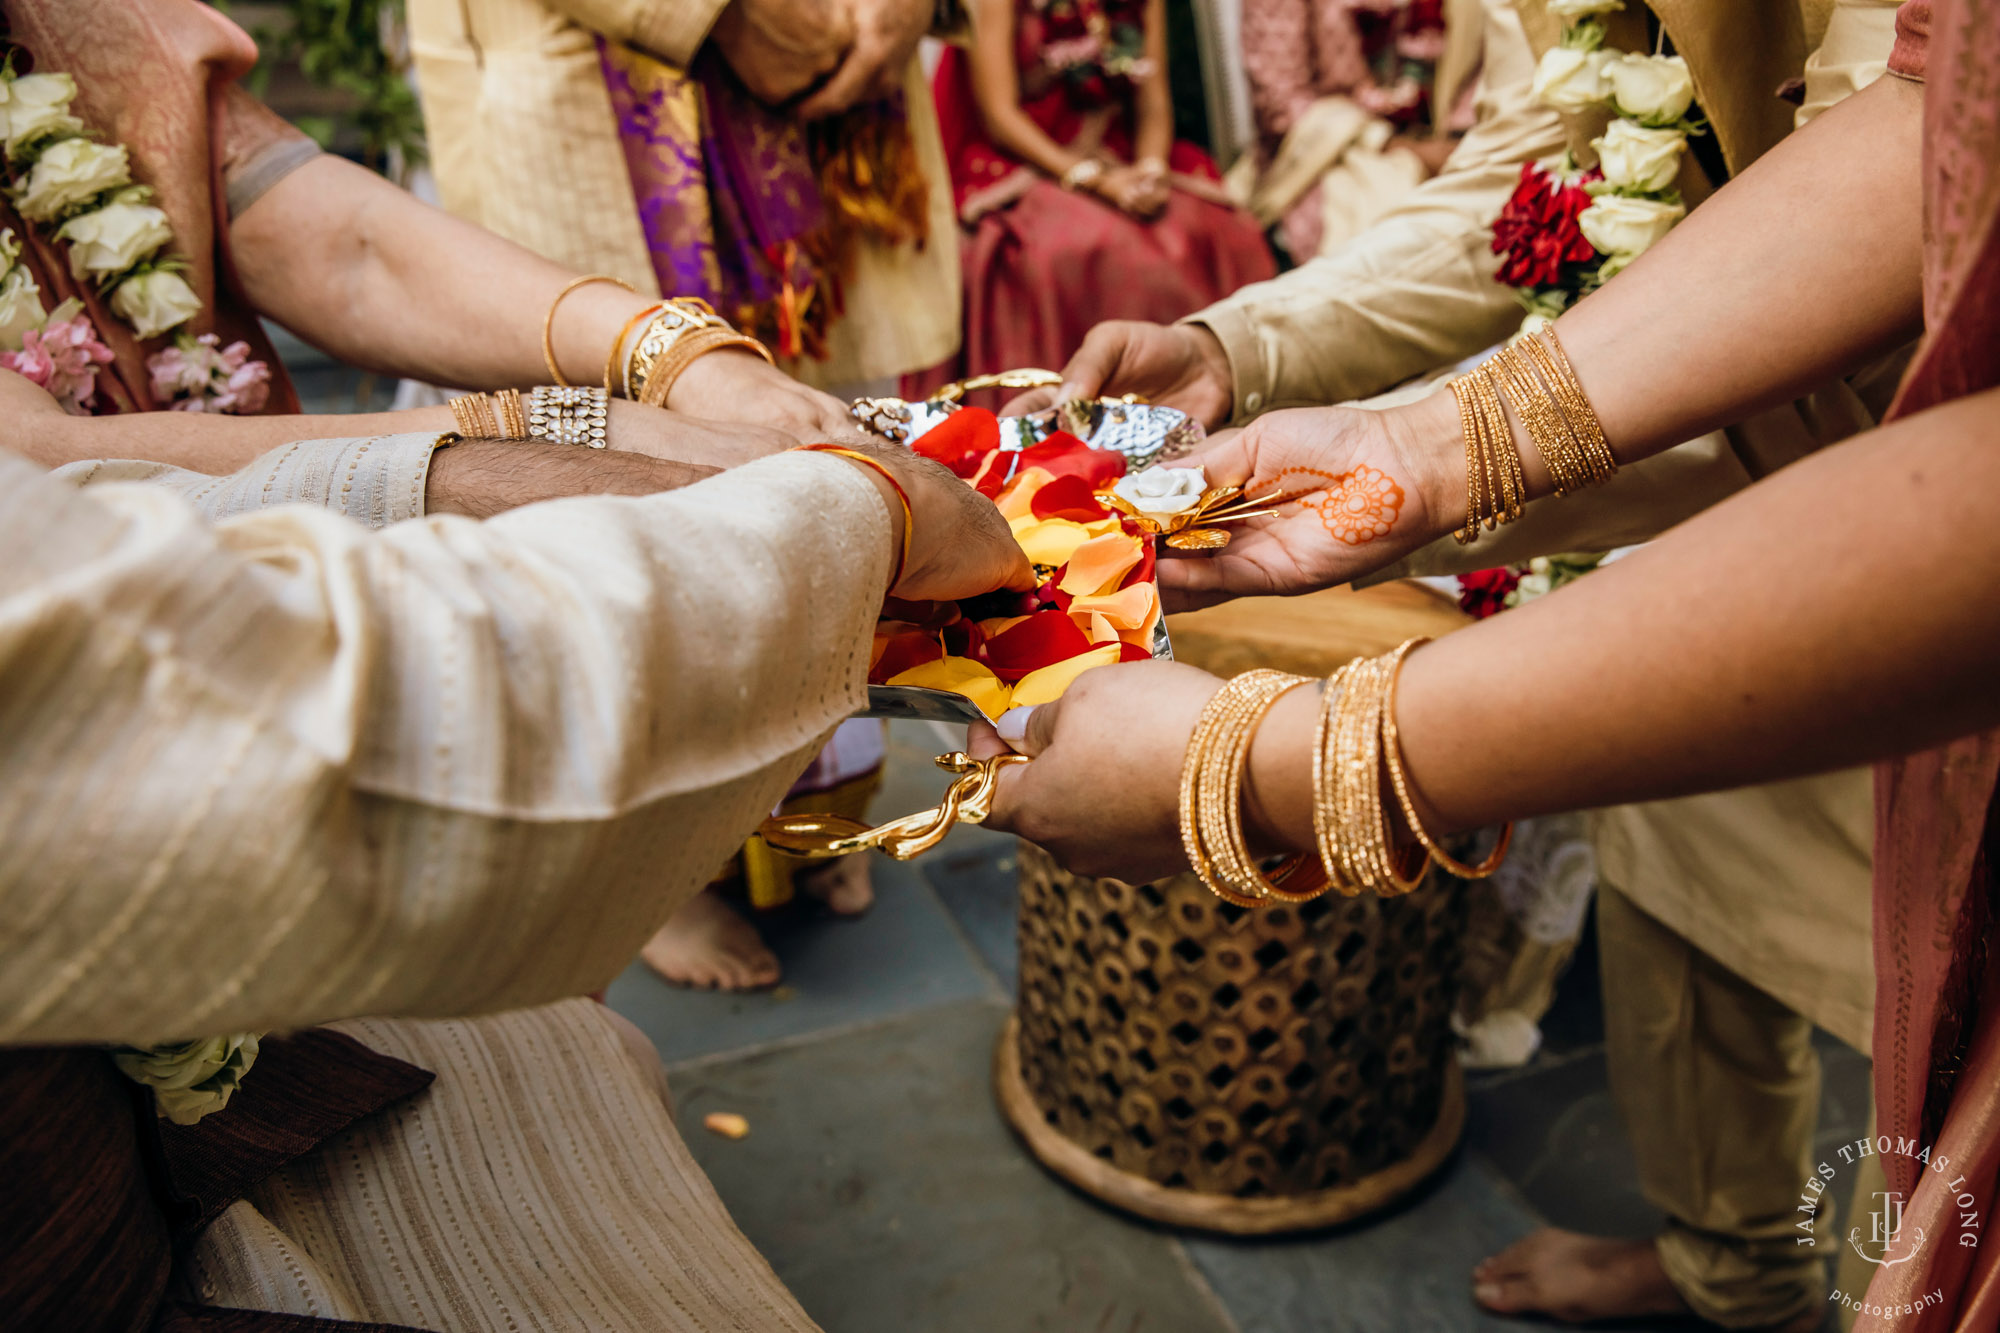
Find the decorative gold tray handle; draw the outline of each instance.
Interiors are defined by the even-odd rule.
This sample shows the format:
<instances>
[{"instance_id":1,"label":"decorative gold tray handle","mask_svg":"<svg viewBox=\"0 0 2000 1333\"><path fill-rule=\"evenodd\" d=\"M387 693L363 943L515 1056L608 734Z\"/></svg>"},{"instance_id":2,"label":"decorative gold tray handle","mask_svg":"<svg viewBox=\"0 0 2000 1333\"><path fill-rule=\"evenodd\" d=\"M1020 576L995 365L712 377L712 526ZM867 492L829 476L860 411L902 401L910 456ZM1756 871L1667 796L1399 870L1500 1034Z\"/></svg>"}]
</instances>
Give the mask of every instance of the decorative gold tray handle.
<instances>
[{"instance_id":1,"label":"decorative gold tray handle","mask_svg":"<svg viewBox=\"0 0 2000 1333\"><path fill-rule=\"evenodd\" d=\"M877 848L896 860L909 860L935 847L957 823L980 824L989 816L1000 770L1009 765L1029 762L1026 755L1004 754L978 761L959 751L936 757L937 767L957 775L939 806L873 828L843 816L817 813L775 816L764 821L757 832L770 846L797 856L825 859Z\"/></svg>"}]
</instances>

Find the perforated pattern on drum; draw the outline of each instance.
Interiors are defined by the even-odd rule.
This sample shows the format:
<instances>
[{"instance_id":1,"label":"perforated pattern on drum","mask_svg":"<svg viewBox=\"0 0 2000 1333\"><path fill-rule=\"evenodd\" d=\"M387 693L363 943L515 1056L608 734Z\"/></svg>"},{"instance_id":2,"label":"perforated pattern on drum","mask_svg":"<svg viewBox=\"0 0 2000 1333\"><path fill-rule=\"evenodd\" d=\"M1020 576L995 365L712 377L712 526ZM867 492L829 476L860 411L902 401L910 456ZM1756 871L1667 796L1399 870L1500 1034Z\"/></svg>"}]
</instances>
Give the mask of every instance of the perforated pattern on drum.
<instances>
[{"instance_id":1,"label":"perforated pattern on drum","mask_svg":"<svg viewBox=\"0 0 2000 1333\"><path fill-rule=\"evenodd\" d=\"M1142 886L1070 876L1037 849L1022 845L1020 908L1019 1060L1024 1083L1049 1126L1116 1167L1162 1185L1242 1198L1298 1195L1351 1183L1407 1157L1437 1122L1453 1045L1448 1018L1456 996L1466 905L1464 883L1436 873L1424 887L1400 899L1326 897L1304 906L1245 910L1219 902L1192 875Z\"/></svg>"}]
</instances>

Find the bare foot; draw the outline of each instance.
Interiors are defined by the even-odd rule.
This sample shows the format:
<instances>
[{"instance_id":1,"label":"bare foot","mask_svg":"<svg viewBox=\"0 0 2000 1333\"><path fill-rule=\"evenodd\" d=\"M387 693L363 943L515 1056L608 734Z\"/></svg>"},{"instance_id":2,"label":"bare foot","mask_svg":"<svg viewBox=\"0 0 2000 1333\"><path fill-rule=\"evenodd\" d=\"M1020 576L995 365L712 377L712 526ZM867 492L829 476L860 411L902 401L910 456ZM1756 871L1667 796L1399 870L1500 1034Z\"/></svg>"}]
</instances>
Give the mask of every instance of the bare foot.
<instances>
[{"instance_id":1,"label":"bare foot","mask_svg":"<svg viewBox=\"0 0 2000 1333\"><path fill-rule=\"evenodd\" d=\"M796 882L804 892L821 902L836 915L853 916L866 912L874 900L869 853L860 853L825 862L798 873Z\"/></svg>"},{"instance_id":2,"label":"bare foot","mask_svg":"<svg viewBox=\"0 0 2000 1333\"><path fill-rule=\"evenodd\" d=\"M641 957L648 966L670 983L697 988L739 991L762 989L775 985L782 974L778 960L762 940L756 929L712 888L695 895L642 949Z\"/></svg>"},{"instance_id":3,"label":"bare foot","mask_svg":"<svg viewBox=\"0 0 2000 1333\"><path fill-rule=\"evenodd\" d=\"M1474 1267L1474 1300L1485 1309L1504 1315L1546 1315L1569 1324L1647 1316L1687 1315L1690 1310L1666 1277L1652 1241L1602 1238L1545 1227Z\"/></svg>"}]
</instances>

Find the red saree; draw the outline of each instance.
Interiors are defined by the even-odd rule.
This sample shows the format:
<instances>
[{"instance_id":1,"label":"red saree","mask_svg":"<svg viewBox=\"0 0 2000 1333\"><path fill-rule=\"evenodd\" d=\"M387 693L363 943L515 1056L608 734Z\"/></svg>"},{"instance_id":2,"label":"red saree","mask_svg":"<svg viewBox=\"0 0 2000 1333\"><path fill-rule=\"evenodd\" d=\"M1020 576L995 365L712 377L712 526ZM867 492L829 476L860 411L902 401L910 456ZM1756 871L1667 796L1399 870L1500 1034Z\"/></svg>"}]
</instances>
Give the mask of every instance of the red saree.
<instances>
[{"instance_id":1,"label":"red saree","mask_svg":"<svg viewBox=\"0 0 2000 1333\"><path fill-rule=\"evenodd\" d=\"M1904 1195L1903 1232L1928 1239L1906 1262L1878 1267L1856 1329L1923 1333L2000 1328L2000 1241L1986 1234L2000 1196L2000 958L1993 955L1996 864L1995 784L2000 774L2000 730L1878 766L1876 783L1875 938L1878 984L1874 1048L1878 1134L1930 1146L1928 1165L1894 1152L1881 1156L1889 1189ZM1890 415L1907 417L1942 403L2000 386L2000 3L1989 0L1912 0L1901 9L1892 72L1924 79L1925 338Z\"/></svg>"},{"instance_id":2,"label":"red saree","mask_svg":"<svg viewBox=\"0 0 2000 1333\"><path fill-rule=\"evenodd\" d=\"M1255 219L1227 202L1214 163L1191 143L1175 142L1167 160L1174 188L1164 213L1148 222L1130 216L1085 192L1070 192L990 141L975 103L967 54L952 47L936 71L933 91L962 228L966 332L957 359L905 383L912 397L963 376L1031 366L1060 368L1078 348L1091 326L1108 319L1172 322L1275 272L1275 263ZM1134 127L1132 72L1137 69L1142 2L1038 4L1036 0L1018 0L1016 53L1023 112L1060 144L1130 162Z\"/></svg>"}]
</instances>

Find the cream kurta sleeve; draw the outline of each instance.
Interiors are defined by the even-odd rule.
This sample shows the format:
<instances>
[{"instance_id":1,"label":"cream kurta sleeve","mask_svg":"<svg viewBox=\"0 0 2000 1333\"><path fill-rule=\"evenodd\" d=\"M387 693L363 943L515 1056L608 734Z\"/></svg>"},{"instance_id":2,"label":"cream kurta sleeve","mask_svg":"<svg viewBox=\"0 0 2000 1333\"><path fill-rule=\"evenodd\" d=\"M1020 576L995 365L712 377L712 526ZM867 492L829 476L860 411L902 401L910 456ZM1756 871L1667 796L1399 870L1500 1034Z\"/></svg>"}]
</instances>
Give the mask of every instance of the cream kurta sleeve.
<instances>
[{"instance_id":1,"label":"cream kurta sleeve","mask_svg":"<svg viewBox=\"0 0 2000 1333\"><path fill-rule=\"evenodd\" d=\"M1322 405L1366 397L1491 345L1518 327L1522 312L1510 291L1493 280L1497 261L1490 251L1491 224L1517 183L1522 163L1563 151L1566 143L1560 118L1530 95L1535 59L1510 0L1484 0L1484 56L1477 102L1478 118L1442 170L1348 245L1277 279L1248 287L1190 318L1214 331L1232 362L1237 421L1274 408Z\"/></svg>"},{"instance_id":2,"label":"cream kurta sleeve","mask_svg":"<svg viewBox=\"0 0 2000 1333\"><path fill-rule=\"evenodd\" d=\"M0 454L0 1042L170 1040L201 1032L294 1027L362 1013L430 1016L500 1010L578 993L607 981L773 803L834 725L862 705L870 633L888 573L891 518L867 479L840 460L794 454L766 459L668 495L551 501L480 522L433 516L372 533L329 513L293 505L205 526L182 499L150 487L111 485L81 493Z\"/></svg>"}]
</instances>

